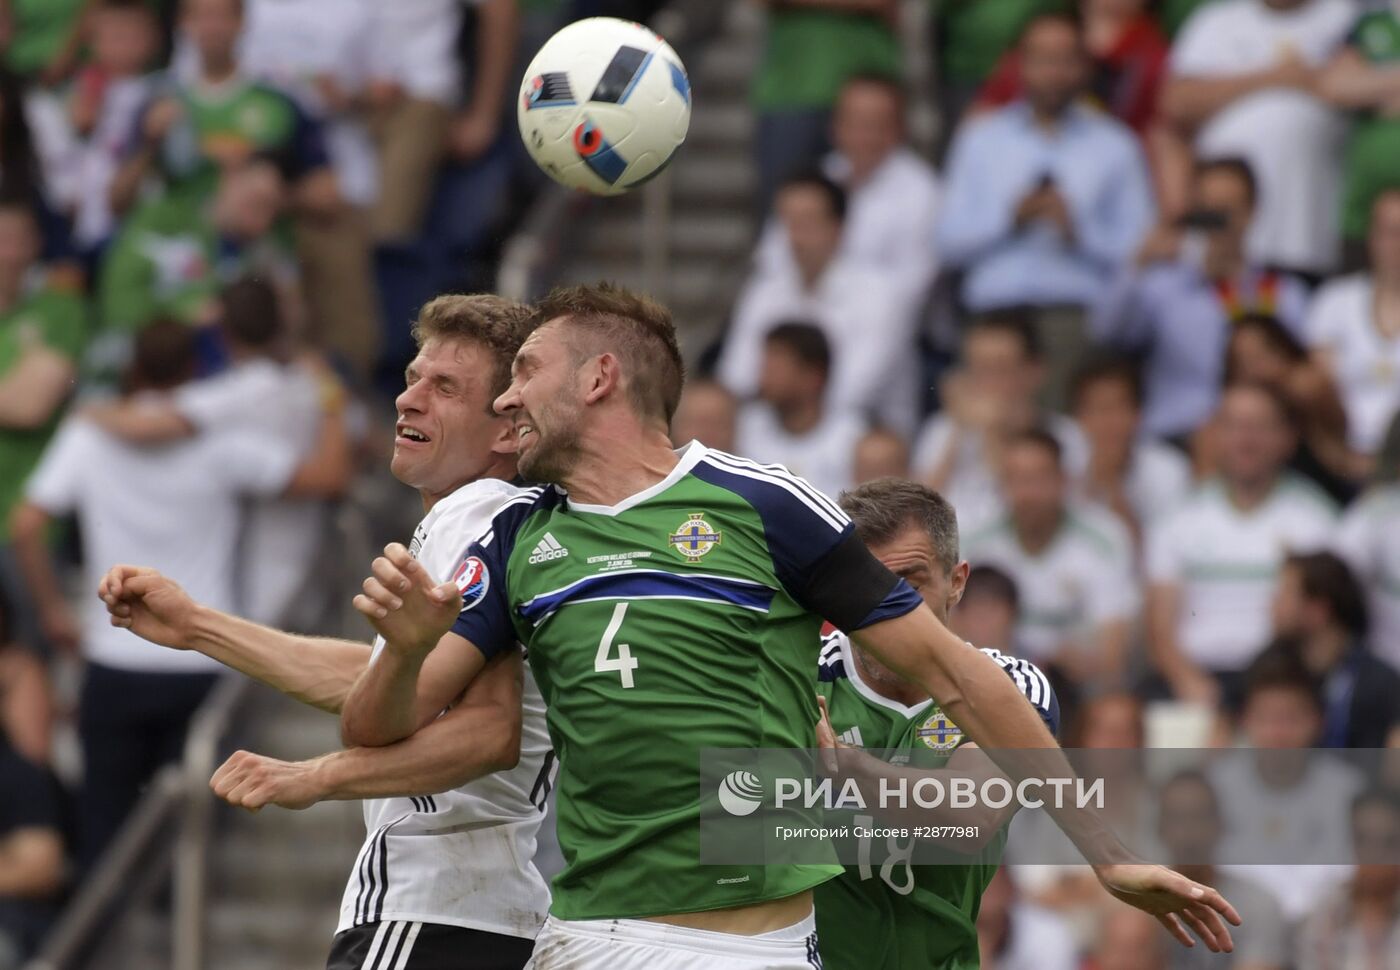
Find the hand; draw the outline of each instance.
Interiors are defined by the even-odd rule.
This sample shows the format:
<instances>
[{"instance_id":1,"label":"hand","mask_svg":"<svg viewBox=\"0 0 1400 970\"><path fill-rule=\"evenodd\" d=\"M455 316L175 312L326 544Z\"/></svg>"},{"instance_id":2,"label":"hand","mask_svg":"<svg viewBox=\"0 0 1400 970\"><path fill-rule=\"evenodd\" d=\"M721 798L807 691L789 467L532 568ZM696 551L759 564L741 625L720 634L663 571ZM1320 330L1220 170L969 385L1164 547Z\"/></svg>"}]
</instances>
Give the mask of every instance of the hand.
<instances>
[{"instance_id":1,"label":"hand","mask_svg":"<svg viewBox=\"0 0 1400 970\"><path fill-rule=\"evenodd\" d=\"M142 128L146 140L153 146L162 142L173 126L181 118L182 110L178 102L171 98L162 98L151 106L143 119Z\"/></svg>"},{"instance_id":2,"label":"hand","mask_svg":"<svg viewBox=\"0 0 1400 970\"><path fill-rule=\"evenodd\" d=\"M107 606L112 626L128 629L152 643L180 650L191 650L194 638L193 626L199 607L177 583L151 568L126 565L117 565L112 567L100 582L97 594Z\"/></svg>"},{"instance_id":3,"label":"hand","mask_svg":"<svg viewBox=\"0 0 1400 970\"><path fill-rule=\"evenodd\" d=\"M426 656L451 627L462 607L462 595L453 582L438 584L401 543L393 543L385 548L385 555L375 559L372 565L373 575L365 580L362 593L354 598L354 607L367 617L372 625L385 639L389 647L413 656Z\"/></svg>"},{"instance_id":4,"label":"hand","mask_svg":"<svg viewBox=\"0 0 1400 970\"><path fill-rule=\"evenodd\" d=\"M1157 226L1143 242L1136 258L1138 266L1145 266L1152 263L1173 261L1178 257L1181 245L1181 232L1170 226Z\"/></svg>"},{"instance_id":5,"label":"hand","mask_svg":"<svg viewBox=\"0 0 1400 970\"><path fill-rule=\"evenodd\" d=\"M45 638L57 649L68 654L76 654L81 642L81 630L66 603L58 603L41 609L40 622Z\"/></svg>"},{"instance_id":6,"label":"hand","mask_svg":"<svg viewBox=\"0 0 1400 970\"><path fill-rule=\"evenodd\" d=\"M1152 915L1184 946L1193 948L1194 942L1186 927L1194 931L1212 952L1233 952L1233 943L1226 921L1237 926L1242 922L1234 907L1215 890L1197 883L1163 866L1144 864L1095 865L1095 873L1106 890L1117 899Z\"/></svg>"},{"instance_id":7,"label":"hand","mask_svg":"<svg viewBox=\"0 0 1400 970\"><path fill-rule=\"evenodd\" d=\"M210 786L215 795L232 805L254 812L269 804L295 810L305 809L317 803L325 794L318 781L321 758L303 762L287 762L241 750L234 753L211 777Z\"/></svg>"},{"instance_id":8,"label":"hand","mask_svg":"<svg viewBox=\"0 0 1400 970\"><path fill-rule=\"evenodd\" d=\"M374 108L388 108L403 98L404 94L403 88L396 81L385 79L372 79L365 88L365 101Z\"/></svg>"},{"instance_id":9,"label":"hand","mask_svg":"<svg viewBox=\"0 0 1400 970\"><path fill-rule=\"evenodd\" d=\"M499 115L493 108L486 110L470 110L458 116L453 122L449 133L448 144L449 150L454 157L462 161L469 161L478 158L488 150L494 142L499 132Z\"/></svg>"},{"instance_id":10,"label":"hand","mask_svg":"<svg viewBox=\"0 0 1400 970\"><path fill-rule=\"evenodd\" d=\"M838 750L849 746L840 741L830 722L828 708L825 698L818 694L817 698L820 714L816 727L816 736L817 746L821 751L823 766L828 773L834 775L838 773L840 768Z\"/></svg>"},{"instance_id":11,"label":"hand","mask_svg":"<svg viewBox=\"0 0 1400 970\"><path fill-rule=\"evenodd\" d=\"M1311 91L1315 85L1317 72L1305 62L1297 48L1290 44L1283 48L1280 58L1271 71L1272 86L1293 88L1304 91Z\"/></svg>"},{"instance_id":12,"label":"hand","mask_svg":"<svg viewBox=\"0 0 1400 970\"><path fill-rule=\"evenodd\" d=\"M1054 224L1066 239L1072 238L1074 232L1073 217L1068 203L1064 196L1055 186L1051 185L1041 190L1042 200L1040 207L1040 217Z\"/></svg>"}]
</instances>

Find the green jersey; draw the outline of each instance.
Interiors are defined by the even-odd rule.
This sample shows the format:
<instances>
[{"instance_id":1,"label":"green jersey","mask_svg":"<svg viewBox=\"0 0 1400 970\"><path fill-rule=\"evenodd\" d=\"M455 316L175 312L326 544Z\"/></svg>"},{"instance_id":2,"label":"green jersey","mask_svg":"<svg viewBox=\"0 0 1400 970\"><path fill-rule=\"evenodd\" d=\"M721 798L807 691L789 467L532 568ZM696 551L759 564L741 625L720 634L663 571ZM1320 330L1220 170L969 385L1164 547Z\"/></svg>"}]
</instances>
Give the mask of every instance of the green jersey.
<instances>
[{"instance_id":1,"label":"green jersey","mask_svg":"<svg viewBox=\"0 0 1400 970\"><path fill-rule=\"evenodd\" d=\"M31 346L42 346L76 362L83 348L88 333L85 306L79 295L48 287L37 287L27 294L13 307L0 314L0 379L10 373L20 362ZM56 413L47 423L35 429L0 429L0 541L8 540L10 514L22 493L24 483L37 464L59 421L60 414Z\"/></svg>"},{"instance_id":2,"label":"green jersey","mask_svg":"<svg viewBox=\"0 0 1400 970\"><path fill-rule=\"evenodd\" d=\"M173 190L203 199L213 194L221 165L259 155L273 160L290 181L330 163L322 128L285 95L275 89L237 77L217 86L199 84L177 87L170 94L181 106L179 121L173 125L160 146L160 165Z\"/></svg>"},{"instance_id":3,"label":"green jersey","mask_svg":"<svg viewBox=\"0 0 1400 970\"><path fill-rule=\"evenodd\" d=\"M860 849L861 863L816 889L816 918L823 963L827 970L973 970L980 964L975 921L982 894L996 871L1007 832L1001 830L974 861L966 865L913 865L913 840L867 839ZM818 670L819 691L827 700L832 726L846 744L882 751L891 763L930 769L940 768L963 741L963 734L932 699L911 707L877 693L862 680L848 637L838 632L825 637ZM1029 662L984 649L1008 673L1054 733L1058 728L1059 707L1045 675ZM880 820L868 816L855 819L867 828Z\"/></svg>"},{"instance_id":4,"label":"green jersey","mask_svg":"<svg viewBox=\"0 0 1400 970\"><path fill-rule=\"evenodd\" d=\"M215 233L203 202L191 195L176 193L152 200L131 216L104 256L97 288L102 327L115 331L135 332L161 316L193 323L208 320L221 287L247 274L284 282L295 275L295 263L290 244L275 232L248 245L221 238Z\"/></svg>"},{"instance_id":5,"label":"green jersey","mask_svg":"<svg viewBox=\"0 0 1400 970\"><path fill-rule=\"evenodd\" d=\"M1400 119L1371 112L1360 116L1352 128L1346 148L1343 173L1342 231L1346 239L1365 240L1369 226L1371 208L1377 195L1394 186L1397 161L1400 157ZM1373 66L1389 69L1400 62L1400 19L1392 9L1384 9L1368 13L1360 18L1349 37L1348 45Z\"/></svg>"},{"instance_id":6,"label":"green jersey","mask_svg":"<svg viewBox=\"0 0 1400 970\"><path fill-rule=\"evenodd\" d=\"M763 466L691 443L664 480L610 508L576 504L554 487L536 488L499 509L488 532L469 548L455 575L465 603L454 630L489 656L522 642L546 703L549 734L559 758L557 831L566 866L554 881L551 913L562 919L628 918L739 906L797 894L841 872L838 865L700 866L700 749L809 748L817 713L812 672L823 616L849 630L907 613L921 605L916 593L871 557L836 504L778 466Z\"/></svg>"}]
</instances>

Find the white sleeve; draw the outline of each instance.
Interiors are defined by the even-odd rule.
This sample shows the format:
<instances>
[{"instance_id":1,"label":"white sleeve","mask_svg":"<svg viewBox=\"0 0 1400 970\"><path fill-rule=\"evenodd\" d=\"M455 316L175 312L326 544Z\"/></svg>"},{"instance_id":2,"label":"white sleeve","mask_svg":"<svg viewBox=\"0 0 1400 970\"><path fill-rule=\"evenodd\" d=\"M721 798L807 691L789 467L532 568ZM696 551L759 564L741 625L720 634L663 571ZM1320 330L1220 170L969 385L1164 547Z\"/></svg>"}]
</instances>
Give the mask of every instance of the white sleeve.
<instances>
[{"instance_id":1,"label":"white sleeve","mask_svg":"<svg viewBox=\"0 0 1400 970\"><path fill-rule=\"evenodd\" d=\"M237 492L260 496L274 496L286 490L298 467L298 456L291 444L280 438L249 432L231 432L220 434L210 442L216 444L220 467L229 483Z\"/></svg>"},{"instance_id":2,"label":"white sleeve","mask_svg":"<svg viewBox=\"0 0 1400 970\"><path fill-rule=\"evenodd\" d=\"M52 515L65 515L75 510L79 497L79 485L85 475L91 473L93 427L79 419L68 419L61 427L47 447L39 464L27 481L24 494L26 499Z\"/></svg>"},{"instance_id":3,"label":"white sleeve","mask_svg":"<svg viewBox=\"0 0 1400 970\"><path fill-rule=\"evenodd\" d=\"M1173 513L1148 526L1147 531L1145 563L1145 573L1148 583L1176 584L1182 582L1184 565L1178 543L1182 532L1182 516Z\"/></svg>"},{"instance_id":4,"label":"white sleeve","mask_svg":"<svg viewBox=\"0 0 1400 970\"><path fill-rule=\"evenodd\" d=\"M1218 11L1203 6L1187 19L1171 48L1168 71L1174 75L1195 76L1234 72L1230 41L1232 32L1227 29Z\"/></svg>"},{"instance_id":5,"label":"white sleeve","mask_svg":"<svg viewBox=\"0 0 1400 970\"><path fill-rule=\"evenodd\" d=\"M1097 581L1090 584L1089 612L1095 623L1131 618L1137 614L1141 606L1141 593L1136 573L1133 567L1131 540L1126 530L1115 521L1104 524L1114 527L1109 536L1111 547L1103 558L1097 573Z\"/></svg>"},{"instance_id":6,"label":"white sleeve","mask_svg":"<svg viewBox=\"0 0 1400 970\"><path fill-rule=\"evenodd\" d=\"M947 450L950 446L953 430L953 421L944 414L937 414L932 417L917 437L912 458L913 467L917 475L927 475L945 458Z\"/></svg>"},{"instance_id":7,"label":"white sleeve","mask_svg":"<svg viewBox=\"0 0 1400 970\"><path fill-rule=\"evenodd\" d=\"M1361 498L1345 513L1333 535L1332 547L1334 552L1346 561L1365 584L1374 575L1376 559L1378 537L1384 534L1384 529L1378 527L1371 513L1374 498Z\"/></svg>"},{"instance_id":8,"label":"white sleeve","mask_svg":"<svg viewBox=\"0 0 1400 970\"><path fill-rule=\"evenodd\" d=\"M184 418L202 431L214 431L236 425L240 416L248 411L248 388L237 381L221 376L185 383L173 393L172 398L176 411Z\"/></svg>"},{"instance_id":9,"label":"white sleeve","mask_svg":"<svg viewBox=\"0 0 1400 970\"><path fill-rule=\"evenodd\" d=\"M768 292L773 288L765 278L773 272L772 268L758 267L740 295L735 307L732 325L725 338L717 369L717 377L731 392L741 399L751 398L757 391L765 331L779 321L782 316L775 316L770 306L774 301Z\"/></svg>"}]
</instances>

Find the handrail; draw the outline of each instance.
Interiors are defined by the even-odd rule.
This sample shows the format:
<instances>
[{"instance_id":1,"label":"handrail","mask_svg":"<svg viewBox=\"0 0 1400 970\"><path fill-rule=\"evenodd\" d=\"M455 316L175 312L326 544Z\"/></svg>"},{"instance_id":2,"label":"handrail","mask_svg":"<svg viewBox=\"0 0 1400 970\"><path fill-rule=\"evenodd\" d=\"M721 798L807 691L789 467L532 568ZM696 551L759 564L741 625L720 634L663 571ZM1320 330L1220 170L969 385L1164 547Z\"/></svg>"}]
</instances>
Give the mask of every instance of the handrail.
<instances>
[{"instance_id":1,"label":"handrail","mask_svg":"<svg viewBox=\"0 0 1400 970\"><path fill-rule=\"evenodd\" d=\"M115 900L128 889L131 875L145 862L148 852L169 830L169 822L177 813L187 794L185 778L179 765L166 765L158 774L95 868L66 908L37 955L24 965L23 970L70 970L108 916Z\"/></svg>"},{"instance_id":2,"label":"handrail","mask_svg":"<svg viewBox=\"0 0 1400 970\"><path fill-rule=\"evenodd\" d=\"M182 767L185 802L174 858L174 899L172 925L172 970L201 970L204 964L208 854L215 802L208 792L208 786L223 737L250 688L251 681L237 674L225 674L194 717L187 733Z\"/></svg>"},{"instance_id":3,"label":"handrail","mask_svg":"<svg viewBox=\"0 0 1400 970\"><path fill-rule=\"evenodd\" d=\"M147 864L150 851L172 833L171 822L177 822L173 866L172 967L176 970L199 970L203 967L208 846L215 802L207 789L222 740L250 687L249 680L231 673L222 677L191 719L181 763L163 767L48 936L39 953L22 970L76 970L95 935L110 918L115 903L129 888L134 874Z\"/></svg>"}]
</instances>

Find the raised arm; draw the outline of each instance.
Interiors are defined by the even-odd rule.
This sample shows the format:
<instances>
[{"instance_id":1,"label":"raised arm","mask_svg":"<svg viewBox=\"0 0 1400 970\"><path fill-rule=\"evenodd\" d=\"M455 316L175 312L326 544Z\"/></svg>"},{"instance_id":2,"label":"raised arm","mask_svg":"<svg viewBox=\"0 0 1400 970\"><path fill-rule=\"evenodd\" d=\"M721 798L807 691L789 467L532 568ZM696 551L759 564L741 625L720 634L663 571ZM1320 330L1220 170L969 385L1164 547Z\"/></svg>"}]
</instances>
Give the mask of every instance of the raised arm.
<instances>
[{"instance_id":1,"label":"raised arm","mask_svg":"<svg viewBox=\"0 0 1400 970\"><path fill-rule=\"evenodd\" d=\"M394 543L372 564L373 575L364 582L364 592L355 598L355 606L385 639L386 644L356 684L342 714L342 738L347 745L382 747L400 741L422 728L459 697L484 666L487 656L470 642L450 630L462 607L462 596L453 583L438 584L402 544Z\"/></svg>"},{"instance_id":2,"label":"raised arm","mask_svg":"<svg viewBox=\"0 0 1400 970\"><path fill-rule=\"evenodd\" d=\"M152 643L173 649L196 651L310 706L332 713L339 713L355 682L368 664L371 651L367 644L329 638L301 636L266 627L194 602L176 582L149 568L117 564L104 577L96 594L107 604L113 626L124 627Z\"/></svg>"},{"instance_id":3,"label":"raised arm","mask_svg":"<svg viewBox=\"0 0 1400 970\"><path fill-rule=\"evenodd\" d=\"M407 739L385 747L353 747L303 762L287 762L244 751L237 752L212 776L211 787L217 795L233 805L255 811L269 804L298 810L320 801L421 796L444 792L491 773L514 767L520 757L522 661L520 653L507 653L490 662L472 682L460 703Z\"/></svg>"}]
</instances>

